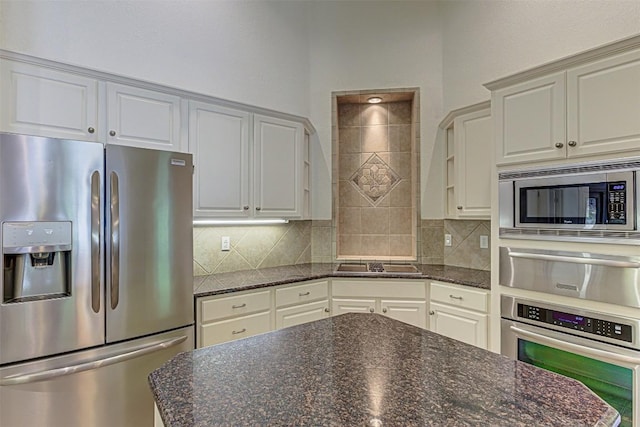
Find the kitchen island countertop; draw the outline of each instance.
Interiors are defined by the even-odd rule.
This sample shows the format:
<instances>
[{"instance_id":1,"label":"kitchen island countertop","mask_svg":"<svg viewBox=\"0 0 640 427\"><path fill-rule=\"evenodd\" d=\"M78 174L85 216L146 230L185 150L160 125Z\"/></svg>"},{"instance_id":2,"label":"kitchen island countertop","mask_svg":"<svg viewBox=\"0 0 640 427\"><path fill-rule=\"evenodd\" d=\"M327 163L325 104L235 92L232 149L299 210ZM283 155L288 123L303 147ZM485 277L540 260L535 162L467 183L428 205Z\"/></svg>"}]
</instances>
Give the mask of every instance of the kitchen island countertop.
<instances>
[{"instance_id":1,"label":"kitchen island countertop","mask_svg":"<svg viewBox=\"0 0 640 427\"><path fill-rule=\"evenodd\" d=\"M459 426L614 426L620 421L618 413L579 382L377 314L345 314L245 339L180 354L150 375L149 382L165 426L262 425L323 425L400 426L416 425Z\"/></svg>"},{"instance_id":2,"label":"kitchen island countertop","mask_svg":"<svg viewBox=\"0 0 640 427\"><path fill-rule=\"evenodd\" d=\"M309 263L303 264L238 271L214 274L206 276L198 276L194 278L194 296L199 297L216 295L298 282L332 277L337 278L381 278L404 279L427 279L448 282L487 290L490 289L490 271L478 270L453 266L421 264L416 265L421 274L412 275L388 273L348 273L335 271L337 264L325 263Z\"/></svg>"}]
</instances>

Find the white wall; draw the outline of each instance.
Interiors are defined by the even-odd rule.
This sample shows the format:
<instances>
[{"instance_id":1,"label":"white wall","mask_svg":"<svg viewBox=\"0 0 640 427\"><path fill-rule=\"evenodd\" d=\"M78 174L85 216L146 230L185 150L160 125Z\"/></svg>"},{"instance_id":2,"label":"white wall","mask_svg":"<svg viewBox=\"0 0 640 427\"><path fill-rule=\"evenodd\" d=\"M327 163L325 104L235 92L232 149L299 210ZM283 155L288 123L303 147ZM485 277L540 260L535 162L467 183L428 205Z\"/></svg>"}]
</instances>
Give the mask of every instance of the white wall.
<instances>
[{"instance_id":1,"label":"white wall","mask_svg":"<svg viewBox=\"0 0 640 427\"><path fill-rule=\"evenodd\" d=\"M640 33L640 0L527 0L523 1L503 0L458 0L441 2L443 25L443 104L446 111L487 100L491 94L481 84L610 42Z\"/></svg>"},{"instance_id":2,"label":"white wall","mask_svg":"<svg viewBox=\"0 0 640 427\"><path fill-rule=\"evenodd\" d=\"M438 152L434 153L434 144L438 120L442 117L441 98L442 69L441 34L437 2L316 1L310 4L309 20L310 36L310 102L311 119L318 132L314 154L314 218L331 218L331 93L335 91L393 88L419 87L421 93L422 181L423 203L422 210L423 216L442 217L441 178L441 167ZM426 185L426 176L431 176L432 180Z\"/></svg>"},{"instance_id":3,"label":"white wall","mask_svg":"<svg viewBox=\"0 0 640 427\"><path fill-rule=\"evenodd\" d=\"M309 113L309 79L308 40L306 28L306 9L304 4L286 1L230 1L162 0L144 1L136 0L102 1L96 0L12 1L0 0L0 47L10 50L141 79L307 117Z\"/></svg>"}]
</instances>

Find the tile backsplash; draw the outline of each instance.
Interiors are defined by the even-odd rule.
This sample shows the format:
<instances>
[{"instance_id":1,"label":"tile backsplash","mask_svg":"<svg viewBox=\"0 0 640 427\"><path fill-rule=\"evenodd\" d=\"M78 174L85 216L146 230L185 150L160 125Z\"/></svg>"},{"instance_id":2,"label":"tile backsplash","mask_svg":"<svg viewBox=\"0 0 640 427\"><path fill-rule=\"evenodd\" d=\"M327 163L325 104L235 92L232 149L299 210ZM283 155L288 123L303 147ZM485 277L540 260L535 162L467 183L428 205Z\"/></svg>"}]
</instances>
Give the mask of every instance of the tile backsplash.
<instances>
[{"instance_id":1,"label":"tile backsplash","mask_svg":"<svg viewBox=\"0 0 640 427\"><path fill-rule=\"evenodd\" d=\"M490 243L488 248L480 248L480 236L484 235L490 237L491 233L491 228L490 221L466 220L452 220L444 219L443 234L441 241L444 242L444 234L450 234L452 237L452 246L443 246L443 252L444 264L448 265L485 270L490 270L491 265L490 254Z\"/></svg>"},{"instance_id":2,"label":"tile backsplash","mask_svg":"<svg viewBox=\"0 0 640 427\"><path fill-rule=\"evenodd\" d=\"M331 220L293 221L287 224L263 226L248 226L200 227L194 228L194 275L199 276L224 272L313 262L324 263L335 262L336 245L332 219ZM479 249L480 235L490 236L490 221L466 220L447 220L422 220L418 243L419 262L425 264L440 264L485 270L490 270L490 249ZM221 236L229 236L231 241L231 251L221 251ZM444 247L444 234L452 234L452 247Z\"/></svg>"},{"instance_id":3,"label":"tile backsplash","mask_svg":"<svg viewBox=\"0 0 640 427\"><path fill-rule=\"evenodd\" d=\"M194 275L199 276L217 273L304 263L311 262L312 247L311 242L312 232L311 221L292 221L286 224L255 226L238 226L198 227L194 228ZM231 245L230 251L221 251L221 240L222 236L229 236ZM319 250L325 249L319 243Z\"/></svg>"}]
</instances>

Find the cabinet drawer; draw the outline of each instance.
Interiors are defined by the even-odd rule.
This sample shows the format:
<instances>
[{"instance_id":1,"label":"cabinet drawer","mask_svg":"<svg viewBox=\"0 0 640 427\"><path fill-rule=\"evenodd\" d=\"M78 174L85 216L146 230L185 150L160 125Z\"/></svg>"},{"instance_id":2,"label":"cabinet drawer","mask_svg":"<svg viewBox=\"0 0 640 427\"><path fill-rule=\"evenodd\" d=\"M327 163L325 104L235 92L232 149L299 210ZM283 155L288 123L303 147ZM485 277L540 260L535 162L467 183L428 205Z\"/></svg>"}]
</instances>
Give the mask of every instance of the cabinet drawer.
<instances>
[{"instance_id":1,"label":"cabinet drawer","mask_svg":"<svg viewBox=\"0 0 640 427\"><path fill-rule=\"evenodd\" d=\"M280 307L294 304L310 302L316 300L323 299L327 299L328 295L328 281L320 281L322 282L308 283L290 287L282 288L276 290L276 306Z\"/></svg>"},{"instance_id":2,"label":"cabinet drawer","mask_svg":"<svg viewBox=\"0 0 640 427\"><path fill-rule=\"evenodd\" d=\"M223 318L240 315L244 315L270 309L271 302L270 299L270 291L262 291L253 293L213 299L201 302L201 322L204 323Z\"/></svg>"},{"instance_id":3,"label":"cabinet drawer","mask_svg":"<svg viewBox=\"0 0 640 427\"><path fill-rule=\"evenodd\" d=\"M484 312L488 312L488 293L484 291L464 288L458 286L454 286L436 283L431 283L431 301L435 301L451 305Z\"/></svg>"},{"instance_id":4,"label":"cabinet drawer","mask_svg":"<svg viewBox=\"0 0 640 427\"><path fill-rule=\"evenodd\" d=\"M271 312L266 312L249 315L211 323L201 326L200 333L199 346L202 347L248 337L270 331L270 318Z\"/></svg>"},{"instance_id":5,"label":"cabinet drawer","mask_svg":"<svg viewBox=\"0 0 640 427\"><path fill-rule=\"evenodd\" d=\"M276 329L280 329L286 327L293 326L318 320L323 319L329 316L329 300L322 300L320 301L313 302L306 304L301 304L276 310Z\"/></svg>"}]
</instances>

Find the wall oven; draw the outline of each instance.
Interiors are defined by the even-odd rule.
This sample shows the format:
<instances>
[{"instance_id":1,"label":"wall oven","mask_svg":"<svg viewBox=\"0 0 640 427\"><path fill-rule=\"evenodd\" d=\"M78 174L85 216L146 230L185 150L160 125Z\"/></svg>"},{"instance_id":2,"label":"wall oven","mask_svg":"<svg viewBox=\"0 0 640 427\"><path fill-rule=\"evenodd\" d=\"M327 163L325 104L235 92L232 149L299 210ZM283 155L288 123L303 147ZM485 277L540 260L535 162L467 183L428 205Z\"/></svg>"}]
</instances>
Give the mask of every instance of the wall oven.
<instances>
[{"instance_id":1,"label":"wall oven","mask_svg":"<svg viewBox=\"0 0 640 427\"><path fill-rule=\"evenodd\" d=\"M620 426L640 426L639 393L638 386L640 370L640 345L638 336L640 321L633 319L502 295L501 300L501 353L512 358L579 380L619 412L621 419Z\"/></svg>"},{"instance_id":2,"label":"wall oven","mask_svg":"<svg viewBox=\"0 0 640 427\"><path fill-rule=\"evenodd\" d=\"M608 238L631 237L640 238L640 234L636 235L638 224L638 199L637 176L640 169L640 160L615 163L592 163L551 168L519 171L504 171L499 174L499 214L501 235L519 234L525 236L591 237Z\"/></svg>"},{"instance_id":3,"label":"wall oven","mask_svg":"<svg viewBox=\"0 0 640 427\"><path fill-rule=\"evenodd\" d=\"M640 257L632 257L594 253L499 247L499 284L504 287L536 292L524 297L501 294L501 352L509 357L577 379L614 407L621 414L621 425L640 427L640 318L628 315L640 307ZM633 307L624 317L619 314L619 306ZM562 305L556 303L558 295L568 297ZM585 300L597 302L586 304ZM585 307L598 307L592 310Z\"/></svg>"}]
</instances>

